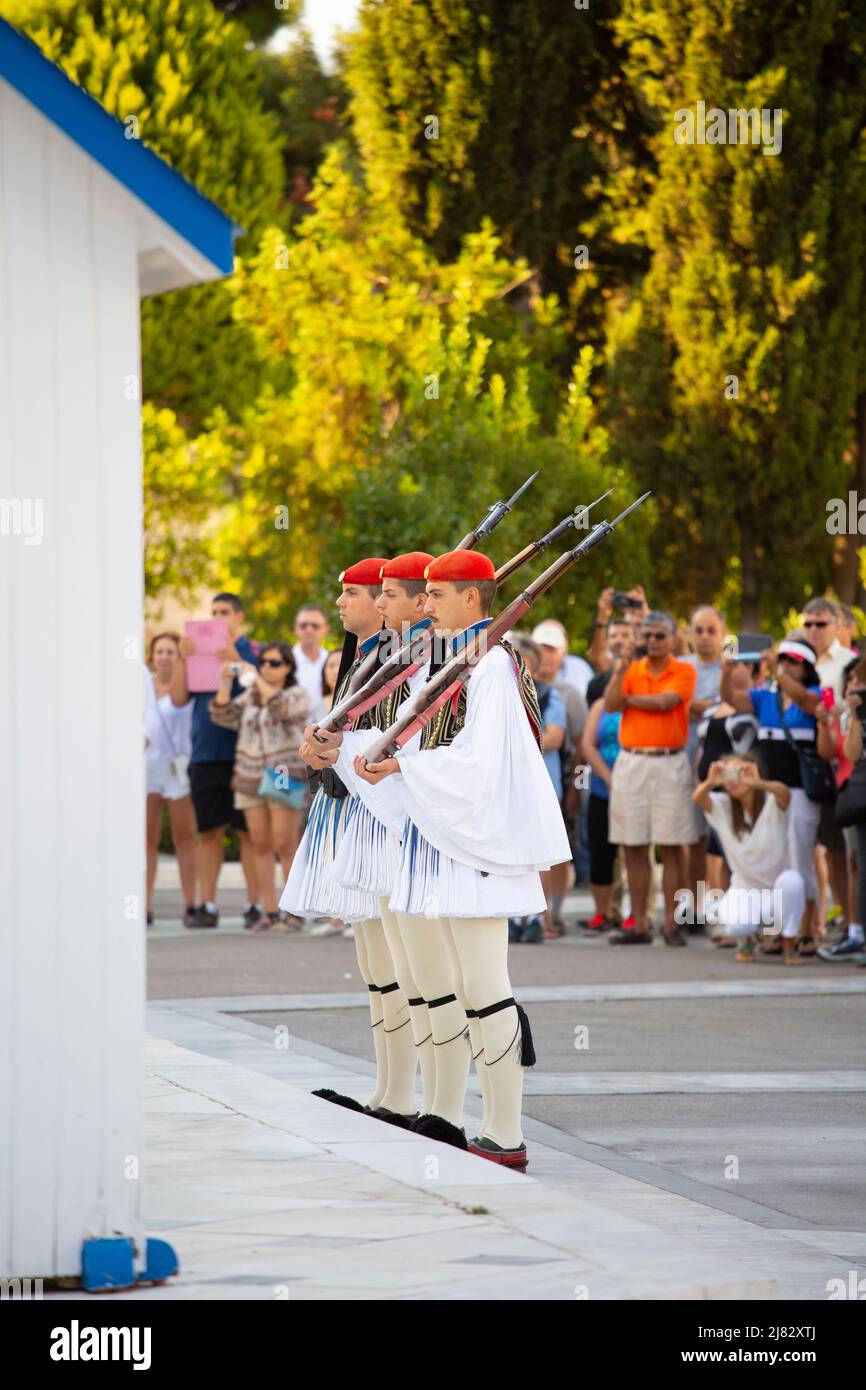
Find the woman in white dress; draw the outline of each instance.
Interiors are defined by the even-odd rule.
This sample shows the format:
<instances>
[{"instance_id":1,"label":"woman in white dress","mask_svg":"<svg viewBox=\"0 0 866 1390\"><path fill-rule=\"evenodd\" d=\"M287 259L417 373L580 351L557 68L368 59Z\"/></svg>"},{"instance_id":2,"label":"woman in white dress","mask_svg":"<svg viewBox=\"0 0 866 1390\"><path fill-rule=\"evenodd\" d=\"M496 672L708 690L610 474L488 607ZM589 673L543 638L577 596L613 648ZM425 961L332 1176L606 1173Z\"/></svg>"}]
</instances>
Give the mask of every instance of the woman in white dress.
<instances>
[{"instance_id":1,"label":"woman in white dress","mask_svg":"<svg viewBox=\"0 0 866 1390\"><path fill-rule=\"evenodd\" d=\"M172 839L177 859L184 904L184 924L195 909L195 845L196 825L187 772L191 746L192 699L180 707L173 705L169 692L173 673L180 654L178 637L171 633L160 633L151 640L148 656L148 669L145 673L145 726L147 873L147 924L153 923L152 902L158 855L163 803L167 804Z\"/></svg>"},{"instance_id":2,"label":"woman in white dress","mask_svg":"<svg viewBox=\"0 0 866 1390\"><path fill-rule=\"evenodd\" d=\"M754 962L758 934L762 927L781 937L785 965L803 964L797 952L797 940L805 904L805 880L801 873L789 867L787 827L792 791L785 783L761 778L757 761L751 754L728 755L712 763L704 780L694 791L693 800L716 832L731 870L731 883L718 906L718 920L728 935L735 937L739 943L736 960L746 963Z\"/></svg>"}]
</instances>

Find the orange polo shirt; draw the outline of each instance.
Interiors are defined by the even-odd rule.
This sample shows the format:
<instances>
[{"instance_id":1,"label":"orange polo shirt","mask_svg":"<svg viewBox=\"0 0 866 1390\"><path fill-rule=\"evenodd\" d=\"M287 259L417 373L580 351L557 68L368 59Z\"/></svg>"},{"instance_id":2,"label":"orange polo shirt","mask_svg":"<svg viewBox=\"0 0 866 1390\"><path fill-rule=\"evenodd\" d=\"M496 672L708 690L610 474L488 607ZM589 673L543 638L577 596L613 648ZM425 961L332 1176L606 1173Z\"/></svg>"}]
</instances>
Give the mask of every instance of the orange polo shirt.
<instances>
[{"instance_id":1,"label":"orange polo shirt","mask_svg":"<svg viewBox=\"0 0 866 1390\"><path fill-rule=\"evenodd\" d=\"M659 675L652 675L646 658L633 661L624 674L622 685L622 695L657 695L672 690L681 696L680 702L670 710L656 712L628 707L622 712L619 736L621 746L625 748L678 748L686 745L689 725L688 712L695 691L697 676L696 668L688 663L671 657Z\"/></svg>"}]
</instances>

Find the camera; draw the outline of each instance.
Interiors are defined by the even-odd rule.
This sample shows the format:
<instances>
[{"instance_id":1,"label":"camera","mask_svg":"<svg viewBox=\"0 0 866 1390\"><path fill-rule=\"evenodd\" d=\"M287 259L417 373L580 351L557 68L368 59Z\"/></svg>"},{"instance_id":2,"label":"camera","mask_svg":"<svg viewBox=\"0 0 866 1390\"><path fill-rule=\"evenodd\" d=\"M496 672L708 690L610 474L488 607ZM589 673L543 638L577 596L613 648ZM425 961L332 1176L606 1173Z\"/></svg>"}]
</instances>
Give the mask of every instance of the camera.
<instances>
[{"instance_id":1,"label":"camera","mask_svg":"<svg viewBox=\"0 0 866 1390\"><path fill-rule=\"evenodd\" d=\"M627 608L641 609L642 605L641 599L632 597L625 591L615 590L612 597L612 604L615 609L621 610Z\"/></svg>"}]
</instances>

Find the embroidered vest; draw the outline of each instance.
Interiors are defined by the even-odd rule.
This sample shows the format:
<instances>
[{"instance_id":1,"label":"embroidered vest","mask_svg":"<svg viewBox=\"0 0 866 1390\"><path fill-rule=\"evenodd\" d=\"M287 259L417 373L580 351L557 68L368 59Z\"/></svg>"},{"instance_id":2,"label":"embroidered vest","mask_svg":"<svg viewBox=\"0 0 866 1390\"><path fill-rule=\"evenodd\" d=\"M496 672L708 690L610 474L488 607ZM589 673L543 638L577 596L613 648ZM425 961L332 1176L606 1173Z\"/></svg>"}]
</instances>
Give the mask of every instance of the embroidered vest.
<instances>
[{"instance_id":1,"label":"embroidered vest","mask_svg":"<svg viewBox=\"0 0 866 1390\"><path fill-rule=\"evenodd\" d=\"M467 692L465 682L454 697L441 707L432 720L422 729L420 746L422 750L449 745L464 726L466 716ZM520 696L537 745L542 752L543 722L534 683L520 653L507 640L501 640L499 644L509 655L514 663Z\"/></svg>"}]
</instances>

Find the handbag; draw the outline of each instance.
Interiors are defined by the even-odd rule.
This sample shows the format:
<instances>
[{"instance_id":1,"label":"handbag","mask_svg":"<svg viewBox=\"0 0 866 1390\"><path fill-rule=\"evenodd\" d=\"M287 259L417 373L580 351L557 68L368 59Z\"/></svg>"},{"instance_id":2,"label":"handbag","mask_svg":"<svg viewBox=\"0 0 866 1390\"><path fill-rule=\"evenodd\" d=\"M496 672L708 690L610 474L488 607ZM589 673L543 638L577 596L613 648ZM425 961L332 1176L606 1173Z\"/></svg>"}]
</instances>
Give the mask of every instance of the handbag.
<instances>
[{"instance_id":1,"label":"handbag","mask_svg":"<svg viewBox=\"0 0 866 1390\"><path fill-rule=\"evenodd\" d=\"M850 776L839 790L835 810L835 824L839 829L866 822L866 759L862 759L856 763Z\"/></svg>"},{"instance_id":2,"label":"handbag","mask_svg":"<svg viewBox=\"0 0 866 1390\"><path fill-rule=\"evenodd\" d=\"M789 744L794 750L798 759L802 788L810 801L821 804L831 804L836 801L837 789L831 764L819 755L815 746L801 748L793 738L784 719L784 709L779 691L777 689L776 698L781 727Z\"/></svg>"},{"instance_id":3,"label":"handbag","mask_svg":"<svg viewBox=\"0 0 866 1390\"><path fill-rule=\"evenodd\" d=\"M307 782L290 777L285 767L266 767L263 771L257 791L258 796L275 802L290 809L299 810L303 809L307 791Z\"/></svg>"}]
</instances>

